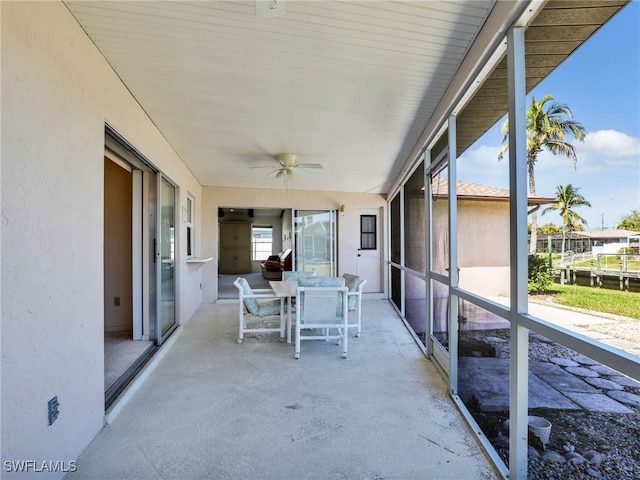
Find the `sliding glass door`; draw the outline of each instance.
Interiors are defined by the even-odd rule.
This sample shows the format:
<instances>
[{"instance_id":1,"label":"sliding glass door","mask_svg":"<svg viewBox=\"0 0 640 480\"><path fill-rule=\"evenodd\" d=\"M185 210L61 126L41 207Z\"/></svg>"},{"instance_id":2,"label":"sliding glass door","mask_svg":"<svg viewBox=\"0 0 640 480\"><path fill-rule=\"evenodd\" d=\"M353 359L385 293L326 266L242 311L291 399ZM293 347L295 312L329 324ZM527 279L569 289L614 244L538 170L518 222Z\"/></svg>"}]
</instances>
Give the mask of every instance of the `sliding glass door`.
<instances>
[{"instance_id":1,"label":"sliding glass door","mask_svg":"<svg viewBox=\"0 0 640 480\"><path fill-rule=\"evenodd\" d=\"M315 271L317 276L334 276L336 272L336 215L335 210L296 210L294 215L295 255L295 271Z\"/></svg>"},{"instance_id":2,"label":"sliding glass door","mask_svg":"<svg viewBox=\"0 0 640 480\"><path fill-rule=\"evenodd\" d=\"M155 335L157 344L160 345L174 329L176 325L176 283L175 272L176 236L175 226L176 212L176 188L170 181L159 173L157 185L159 212L158 219L155 251L156 261L156 274L157 310Z\"/></svg>"}]
</instances>

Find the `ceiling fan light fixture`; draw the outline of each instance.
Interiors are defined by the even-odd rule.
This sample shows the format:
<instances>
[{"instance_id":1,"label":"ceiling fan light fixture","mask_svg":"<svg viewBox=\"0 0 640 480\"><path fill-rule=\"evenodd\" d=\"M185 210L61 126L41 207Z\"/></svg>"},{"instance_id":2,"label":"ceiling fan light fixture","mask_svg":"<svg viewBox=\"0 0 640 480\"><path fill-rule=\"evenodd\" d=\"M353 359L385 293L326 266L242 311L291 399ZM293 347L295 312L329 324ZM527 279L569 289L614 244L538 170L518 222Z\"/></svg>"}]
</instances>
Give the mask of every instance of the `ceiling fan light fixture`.
<instances>
[{"instance_id":1,"label":"ceiling fan light fixture","mask_svg":"<svg viewBox=\"0 0 640 480\"><path fill-rule=\"evenodd\" d=\"M303 171L307 169L321 169L323 168L321 164L307 163L296 163L297 156L292 153L281 153L274 156L280 164L276 167L272 168L271 172L268 173L267 176L274 175L277 180L282 179L284 183L285 189L288 189L288 182L294 179L294 173L297 168L302 167ZM249 168L268 168L268 166L254 166Z\"/></svg>"},{"instance_id":2,"label":"ceiling fan light fixture","mask_svg":"<svg viewBox=\"0 0 640 480\"><path fill-rule=\"evenodd\" d=\"M280 153L282 154L278 154L276 158L277 158L280 163L283 164L291 165L295 163L297 157L295 154L289 153Z\"/></svg>"}]
</instances>

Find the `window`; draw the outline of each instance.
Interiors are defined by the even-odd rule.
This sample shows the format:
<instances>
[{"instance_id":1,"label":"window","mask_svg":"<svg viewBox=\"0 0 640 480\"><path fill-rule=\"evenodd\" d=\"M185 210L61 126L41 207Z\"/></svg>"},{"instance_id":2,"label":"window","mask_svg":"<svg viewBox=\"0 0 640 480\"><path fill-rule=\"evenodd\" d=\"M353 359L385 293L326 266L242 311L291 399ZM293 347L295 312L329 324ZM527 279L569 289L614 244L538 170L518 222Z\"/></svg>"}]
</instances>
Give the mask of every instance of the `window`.
<instances>
[{"instance_id":1,"label":"window","mask_svg":"<svg viewBox=\"0 0 640 480\"><path fill-rule=\"evenodd\" d=\"M360 232L361 230L360 249L363 250L377 250L376 219L376 215L361 215L360 220Z\"/></svg>"},{"instance_id":2,"label":"window","mask_svg":"<svg viewBox=\"0 0 640 480\"><path fill-rule=\"evenodd\" d=\"M194 214L193 210L194 206L194 201L191 196L187 196L186 210L184 219L186 227L186 239L187 257L191 257L194 253L195 249L195 243L193 223L193 218Z\"/></svg>"},{"instance_id":3,"label":"window","mask_svg":"<svg viewBox=\"0 0 640 480\"><path fill-rule=\"evenodd\" d=\"M272 254L273 234L273 226L252 226L252 258L254 261L265 260Z\"/></svg>"}]
</instances>

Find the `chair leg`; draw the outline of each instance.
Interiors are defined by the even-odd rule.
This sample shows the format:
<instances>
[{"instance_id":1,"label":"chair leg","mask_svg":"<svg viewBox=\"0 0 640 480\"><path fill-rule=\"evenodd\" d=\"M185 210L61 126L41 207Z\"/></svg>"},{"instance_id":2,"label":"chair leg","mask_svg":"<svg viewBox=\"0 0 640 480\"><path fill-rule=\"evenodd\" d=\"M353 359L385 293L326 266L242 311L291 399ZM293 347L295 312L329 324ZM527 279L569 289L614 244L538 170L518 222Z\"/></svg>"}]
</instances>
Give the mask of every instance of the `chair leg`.
<instances>
[{"instance_id":1,"label":"chair leg","mask_svg":"<svg viewBox=\"0 0 640 480\"><path fill-rule=\"evenodd\" d=\"M347 353L348 333L348 328L344 328L344 333L342 336L342 347L343 349L342 358L347 358Z\"/></svg>"},{"instance_id":2,"label":"chair leg","mask_svg":"<svg viewBox=\"0 0 640 480\"><path fill-rule=\"evenodd\" d=\"M285 332L287 325L287 323L285 315L285 300L284 298L280 298L280 341L284 343L285 337Z\"/></svg>"}]
</instances>

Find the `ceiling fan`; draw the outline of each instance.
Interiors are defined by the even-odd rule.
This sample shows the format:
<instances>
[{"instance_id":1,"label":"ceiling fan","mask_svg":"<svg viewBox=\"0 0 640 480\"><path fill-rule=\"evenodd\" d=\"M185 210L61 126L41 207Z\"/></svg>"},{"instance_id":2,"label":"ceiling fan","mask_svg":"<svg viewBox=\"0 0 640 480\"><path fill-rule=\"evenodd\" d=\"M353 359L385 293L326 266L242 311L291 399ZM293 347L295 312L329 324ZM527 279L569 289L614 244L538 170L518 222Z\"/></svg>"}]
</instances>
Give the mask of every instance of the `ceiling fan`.
<instances>
[{"instance_id":1,"label":"ceiling fan","mask_svg":"<svg viewBox=\"0 0 640 480\"><path fill-rule=\"evenodd\" d=\"M267 174L267 176L274 174L276 178L283 178L286 186L288 181L293 178L294 172L297 168L308 169L323 169L322 165L318 163L296 163L297 155L290 153L282 153L275 156L280 166L255 166L249 168L272 168L272 171Z\"/></svg>"}]
</instances>

